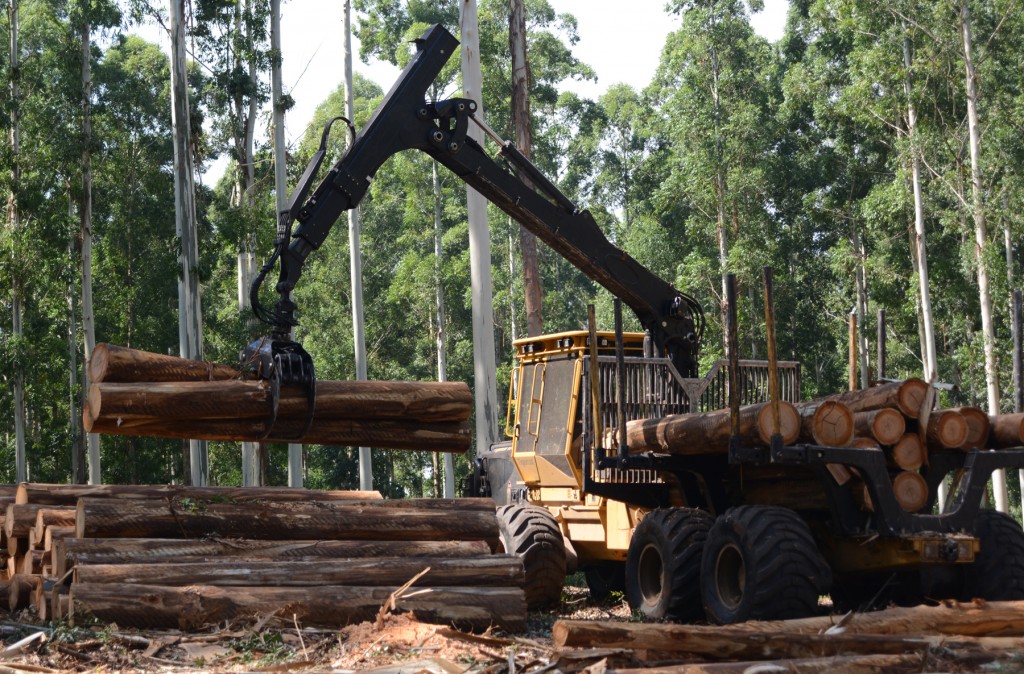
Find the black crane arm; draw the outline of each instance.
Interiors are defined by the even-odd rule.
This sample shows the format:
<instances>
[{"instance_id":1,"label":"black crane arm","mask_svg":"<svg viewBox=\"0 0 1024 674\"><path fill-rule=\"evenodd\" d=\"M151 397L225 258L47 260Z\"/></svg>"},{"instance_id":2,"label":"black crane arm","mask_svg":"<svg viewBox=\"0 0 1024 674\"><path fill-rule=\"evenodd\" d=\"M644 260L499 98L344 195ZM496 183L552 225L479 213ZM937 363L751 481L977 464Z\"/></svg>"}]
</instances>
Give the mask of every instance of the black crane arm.
<instances>
[{"instance_id":1,"label":"black crane arm","mask_svg":"<svg viewBox=\"0 0 1024 674\"><path fill-rule=\"evenodd\" d=\"M299 223L290 239L280 236L276 253L281 265L277 291L281 296L271 320L275 325L275 340L295 323L289 294L299 279L305 259L322 244L341 213L356 207L365 195L374 174L389 157L402 150L417 149L433 157L587 275L622 300L634 311L660 351L671 358L682 376L697 376L697 353L703 329L703 315L698 303L663 280L607 240L588 211L579 209L538 171L510 142L503 141L473 117L476 106L472 100L458 98L432 103L426 102L426 92L457 47L457 39L437 24L416 41L419 50L348 150L304 203L299 204L309 187L299 184L288 214ZM470 122L480 124L501 146L500 154L515 174L490 157L481 145L467 135ZM254 282L253 297L258 289Z\"/></svg>"}]
</instances>

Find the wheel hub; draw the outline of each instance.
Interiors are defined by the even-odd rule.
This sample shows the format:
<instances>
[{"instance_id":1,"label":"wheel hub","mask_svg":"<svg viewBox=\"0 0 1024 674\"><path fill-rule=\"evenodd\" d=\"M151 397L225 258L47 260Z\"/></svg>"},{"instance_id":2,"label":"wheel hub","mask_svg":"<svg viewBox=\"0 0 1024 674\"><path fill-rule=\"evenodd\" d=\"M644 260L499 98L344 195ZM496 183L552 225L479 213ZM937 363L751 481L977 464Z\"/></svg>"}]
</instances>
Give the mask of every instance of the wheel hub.
<instances>
[{"instance_id":1,"label":"wheel hub","mask_svg":"<svg viewBox=\"0 0 1024 674\"><path fill-rule=\"evenodd\" d=\"M722 547L718 554L715 565L715 590L722 604L730 610L735 610L741 603L745 589L745 569L741 552L735 545L729 544Z\"/></svg>"},{"instance_id":2,"label":"wheel hub","mask_svg":"<svg viewBox=\"0 0 1024 674\"><path fill-rule=\"evenodd\" d=\"M660 552L656 546L649 544L642 550L639 558L638 571L638 585L645 602L656 603L662 594L664 581L664 561Z\"/></svg>"}]
</instances>

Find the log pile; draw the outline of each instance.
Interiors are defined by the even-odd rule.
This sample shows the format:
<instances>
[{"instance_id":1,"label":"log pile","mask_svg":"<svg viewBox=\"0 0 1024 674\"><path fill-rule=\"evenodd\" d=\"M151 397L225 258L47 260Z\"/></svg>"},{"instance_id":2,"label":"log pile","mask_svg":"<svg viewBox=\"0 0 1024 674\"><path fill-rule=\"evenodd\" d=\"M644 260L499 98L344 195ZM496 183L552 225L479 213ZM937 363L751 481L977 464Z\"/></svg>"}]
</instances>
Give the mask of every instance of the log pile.
<instances>
[{"instance_id":1,"label":"log pile","mask_svg":"<svg viewBox=\"0 0 1024 674\"><path fill-rule=\"evenodd\" d=\"M938 666L938 662L966 664L971 672L979 665L1009 658L1024 649L1024 602L957 603L951 602L940 605L890 609L873 613L715 626L564 620L556 622L551 633L556 649L565 656L577 649L598 649L630 660L646 671L655 662L667 671L696 673L771 671L827 672L954 671L963 671L959 666ZM626 668L608 667L602 671L630 671Z\"/></svg>"},{"instance_id":2,"label":"log pile","mask_svg":"<svg viewBox=\"0 0 1024 674\"><path fill-rule=\"evenodd\" d=\"M243 374L231 366L184 359L106 344L98 344L89 363L90 391L82 416L85 430L95 433L232 441L290 442L300 438L305 443L379 447L465 453L471 440L468 422L473 402L468 386L460 382L338 381L318 380L312 426L303 434L308 415L308 397L301 387L282 386L274 423L271 385L265 381L243 379Z\"/></svg>"},{"instance_id":3,"label":"log pile","mask_svg":"<svg viewBox=\"0 0 1024 674\"><path fill-rule=\"evenodd\" d=\"M377 492L319 491L277 488L220 488L214 487L41 485L25 484L12 492L4 527L8 549L24 551L8 556L13 572L7 585L11 611L33 606L42 620L85 614L124 626L189 629L212 623L280 612L307 625L335 627L375 618L385 605L423 620L477 630L496 625L515 632L525 628L526 611L522 562L514 556L493 554L499 535L493 502L487 499L432 499L382 500Z\"/></svg>"}]
</instances>

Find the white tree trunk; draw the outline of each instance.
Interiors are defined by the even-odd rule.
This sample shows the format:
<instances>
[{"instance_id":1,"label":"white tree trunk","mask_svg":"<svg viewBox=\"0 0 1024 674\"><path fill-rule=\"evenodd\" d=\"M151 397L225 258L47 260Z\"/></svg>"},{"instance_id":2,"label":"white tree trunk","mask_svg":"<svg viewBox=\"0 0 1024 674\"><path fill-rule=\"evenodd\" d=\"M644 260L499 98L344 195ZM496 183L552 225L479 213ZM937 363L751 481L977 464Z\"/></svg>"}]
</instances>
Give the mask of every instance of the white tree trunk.
<instances>
[{"instance_id":1,"label":"white tree trunk","mask_svg":"<svg viewBox=\"0 0 1024 674\"><path fill-rule=\"evenodd\" d=\"M184 24L184 0L169 0L171 47L171 90L175 193L175 224L181 247L179 254L181 273L179 280L179 332L181 357L200 360L203 355L200 289L198 275L198 248L194 185L194 173L191 149ZM189 451L192 484L199 487L208 483L208 455L206 441L190 440Z\"/></svg>"},{"instance_id":2,"label":"white tree trunk","mask_svg":"<svg viewBox=\"0 0 1024 674\"><path fill-rule=\"evenodd\" d=\"M854 246L857 259L857 265L855 273L857 311L857 332L858 354L860 373L860 388L869 388L871 379L868 344L866 331L868 304L865 267L866 252L861 234L855 221L852 226L853 230Z\"/></svg>"},{"instance_id":3,"label":"white tree trunk","mask_svg":"<svg viewBox=\"0 0 1024 674\"><path fill-rule=\"evenodd\" d=\"M361 243L361 226L358 207L348 211L353 328L356 374L358 380L367 380L367 363L364 320ZM351 27L351 0L345 0L343 16L344 62L344 78L346 93L346 116L351 121L354 117L354 102ZM373 490L372 459L371 448L359 447L359 460L360 490Z\"/></svg>"},{"instance_id":4,"label":"white tree trunk","mask_svg":"<svg viewBox=\"0 0 1024 674\"><path fill-rule=\"evenodd\" d=\"M80 199L79 212L82 244L81 257L82 299L85 368L86 372L95 346L95 325L92 292L92 190L91 155L91 96L92 92L91 71L91 37L89 24L83 21L81 29L82 63L81 68L82 90L82 128L83 132L82 167L82 193ZM87 434L87 446L88 480L89 484L100 484L102 480L101 475L101 463L100 442L98 434ZM88 386L88 377L86 373L86 386Z\"/></svg>"},{"instance_id":5,"label":"white tree trunk","mask_svg":"<svg viewBox=\"0 0 1024 674\"><path fill-rule=\"evenodd\" d=\"M496 362L495 355L490 243L486 199L472 188L467 186L467 203L471 273L472 316L474 350L474 380L476 443L478 453L487 449L498 439ZM482 76L480 65L478 15L476 0L460 0L461 62L464 96L474 100L478 106L476 114L480 119L484 119L482 100ZM476 125L471 124L467 134L483 146L483 131Z\"/></svg>"},{"instance_id":6,"label":"white tree trunk","mask_svg":"<svg viewBox=\"0 0 1024 674\"><path fill-rule=\"evenodd\" d=\"M998 365L995 350L995 331L993 319L989 276L984 254L988 239L981 169L981 142L976 71L973 63L971 25L968 0L962 0L960 16L966 77L967 110L971 164L972 202L976 245L975 249L984 341L985 368L989 415L995 415L1000 413L1000 395ZM1008 503L1005 469L993 472L993 485L997 510L1007 513Z\"/></svg>"},{"instance_id":7,"label":"white tree trunk","mask_svg":"<svg viewBox=\"0 0 1024 674\"><path fill-rule=\"evenodd\" d=\"M435 311L437 318L436 338L438 378L439 382L447 382L447 365L445 319L445 308L442 275L443 252L442 243L442 214L441 185L437 161L432 161L432 177L434 204L435 297ZM443 494L445 498L455 498L454 458L450 452L444 452L444 481Z\"/></svg>"},{"instance_id":8,"label":"white tree trunk","mask_svg":"<svg viewBox=\"0 0 1024 674\"><path fill-rule=\"evenodd\" d=\"M20 92L19 84L20 70L20 59L18 42L19 32L19 0L10 0L8 8L9 13L10 79L11 110L10 117L10 136L12 159L12 186L8 201L8 225L15 234L20 228L19 196L20 172L20 120L19 116ZM24 374L20 366L14 374L14 395L16 462L16 478L19 482L28 480L26 452L26 432L25 427L26 413L24 397ZM12 278L12 331L15 337L20 339L23 335L22 313L23 309L22 300L23 286L20 278Z\"/></svg>"}]
</instances>

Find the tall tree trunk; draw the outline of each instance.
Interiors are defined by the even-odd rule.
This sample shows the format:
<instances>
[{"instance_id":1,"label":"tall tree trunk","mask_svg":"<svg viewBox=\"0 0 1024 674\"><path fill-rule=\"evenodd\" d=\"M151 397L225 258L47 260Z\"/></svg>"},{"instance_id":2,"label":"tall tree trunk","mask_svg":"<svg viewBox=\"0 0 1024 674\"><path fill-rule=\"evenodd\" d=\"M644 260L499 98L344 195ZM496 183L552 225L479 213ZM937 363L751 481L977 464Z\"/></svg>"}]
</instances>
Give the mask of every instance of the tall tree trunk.
<instances>
[{"instance_id":1,"label":"tall tree trunk","mask_svg":"<svg viewBox=\"0 0 1024 674\"><path fill-rule=\"evenodd\" d=\"M529 93L530 74L527 56L525 11L524 0L510 0L509 37L512 65L512 89L511 116L517 147L528 158L532 158L532 132ZM523 265L524 291L528 336L537 336L543 332L542 291L539 271L536 235L520 225L520 237ZM528 187L533 187L529 180L524 180Z\"/></svg>"},{"instance_id":2,"label":"tall tree trunk","mask_svg":"<svg viewBox=\"0 0 1024 674\"><path fill-rule=\"evenodd\" d=\"M923 345L922 356L924 363L924 380L932 382L937 381L938 377L933 318L931 309L922 188L916 135L917 115L912 96L913 92L911 76L912 59L910 37L905 35L903 45L905 71L904 88L907 99L907 133L911 151L911 178L914 201L914 227L912 259L918 276L920 317L923 336ZM905 21L903 30L907 30Z\"/></svg>"},{"instance_id":3,"label":"tall tree trunk","mask_svg":"<svg viewBox=\"0 0 1024 674\"><path fill-rule=\"evenodd\" d=\"M191 149L184 25L184 0L169 0L172 55L171 62L171 94L174 161L176 234L181 242L179 257L181 268L178 290L179 300L179 336L181 357L200 360L203 355L201 305L198 272L198 249L193 166ZM208 479L208 458L206 441L189 440L189 452L191 481L194 486L206 486Z\"/></svg>"},{"instance_id":4,"label":"tall tree trunk","mask_svg":"<svg viewBox=\"0 0 1024 674\"><path fill-rule=\"evenodd\" d=\"M852 230L853 242L857 263L855 274L856 291L857 333L858 354L860 373L860 388L868 388L871 380L867 336L866 330L868 305L868 296L866 284L866 273L865 269L866 251L864 246L863 239L856 220L852 220Z\"/></svg>"},{"instance_id":5,"label":"tall tree trunk","mask_svg":"<svg viewBox=\"0 0 1024 674\"><path fill-rule=\"evenodd\" d=\"M438 382L447 382L446 330L445 325L446 316L442 277L443 250L442 245L443 224L442 217L441 185L437 162L432 160L432 178L434 205L435 299L437 364ZM454 457L446 452L443 460L444 472L443 494L445 498L453 498L455 490ZM437 481L437 452L434 456L435 474L435 485ZM438 491L435 486L435 496Z\"/></svg>"},{"instance_id":6,"label":"tall tree trunk","mask_svg":"<svg viewBox=\"0 0 1024 674\"><path fill-rule=\"evenodd\" d=\"M360 213L358 207L348 210L350 258L350 270L354 352L357 380L367 380L367 360L364 324ZM346 116L350 120L354 119L354 86L352 56L351 0L345 0L343 13L344 71L346 95ZM373 490L372 453L370 447L359 447L359 465L360 489L366 491Z\"/></svg>"},{"instance_id":7,"label":"tall tree trunk","mask_svg":"<svg viewBox=\"0 0 1024 674\"><path fill-rule=\"evenodd\" d=\"M69 371L69 416L72 445L71 450L72 480L73 484L85 484L87 480L87 465L84 440L80 420L78 392L78 365L77 350L78 332L76 312L74 279L69 278L66 294L68 325L67 340ZM73 232L69 236L68 247L69 259L75 260L77 255L77 238ZM74 216L74 202L70 194L70 182L69 184L69 222Z\"/></svg>"},{"instance_id":8,"label":"tall tree trunk","mask_svg":"<svg viewBox=\"0 0 1024 674\"><path fill-rule=\"evenodd\" d=\"M11 109L10 116L10 137L12 161L11 188L8 200L8 221L16 246L20 228L19 196L20 182L20 58L18 42L19 32L19 0L10 0L8 7L9 14L10 80ZM14 374L14 396L16 459L16 478L19 482L27 480L26 435L26 413L24 395L25 385L23 367L19 364ZM12 292L12 332L17 340L23 336L22 314L23 310L23 281L19 270L11 280ZM17 260L13 268L18 269Z\"/></svg>"},{"instance_id":9,"label":"tall tree trunk","mask_svg":"<svg viewBox=\"0 0 1024 674\"><path fill-rule=\"evenodd\" d=\"M471 273L472 318L474 351L474 377L476 440L478 453L488 448L498 437L496 365L494 340L493 299L489 229L487 219L487 200L473 189L467 186L467 203ZM480 64L478 14L476 0L460 0L461 62L464 96L477 102L477 117L484 120L484 110L482 102L482 75ZM471 125L467 134L482 146L484 132L476 125Z\"/></svg>"},{"instance_id":10,"label":"tall tree trunk","mask_svg":"<svg viewBox=\"0 0 1024 674\"><path fill-rule=\"evenodd\" d=\"M989 415L997 415L1000 411L1000 394L998 364L995 349L995 329L993 320L990 285L985 253L988 242L987 227L981 166L981 142L978 100L977 77L973 59L970 12L968 0L961 0L960 17L966 78L967 111L971 165L972 204L976 245L975 249L984 343L985 369ZM1007 512L1008 504L1005 469L993 472L993 484L997 511Z\"/></svg>"}]
</instances>

